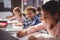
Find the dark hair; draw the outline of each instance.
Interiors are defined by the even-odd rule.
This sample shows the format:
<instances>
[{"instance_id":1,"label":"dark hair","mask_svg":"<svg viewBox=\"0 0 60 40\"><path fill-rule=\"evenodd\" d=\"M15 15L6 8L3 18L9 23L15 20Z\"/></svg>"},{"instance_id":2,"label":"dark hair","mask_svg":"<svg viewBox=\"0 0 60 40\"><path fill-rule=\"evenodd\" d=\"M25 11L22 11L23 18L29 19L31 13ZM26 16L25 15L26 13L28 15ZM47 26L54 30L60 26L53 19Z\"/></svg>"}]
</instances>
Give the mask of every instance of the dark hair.
<instances>
[{"instance_id":1,"label":"dark hair","mask_svg":"<svg viewBox=\"0 0 60 40\"><path fill-rule=\"evenodd\" d=\"M49 13L53 16L56 12L57 13L60 15L60 3L56 1L50 1L48 2L42 6L42 9L46 11L51 12Z\"/></svg>"},{"instance_id":2,"label":"dark hair","mask_svg":"<svg viewBox=\"0 0 60 40\"><path fill-rule=\"evenodd\" d=\"M39 7L38 6L37 11L41 11L41 7Z\"/></svg>"},{"instance_id":3,"label":"dark hair","mask_svg":"<svg viewBox=\"0 0 60 40\"><path fill-rule=\"evenodd\" d=\"M29 10L33 11L33 13L36 13L36 11L35 7L31 6L29 6L25 9L26 11Z\"/></svg>"},{"instance_id":4,"label":"dark hair","mask_svg":"<svg viewBox=\"0 0 60 40\"><path fill-rule=\"evenodd\" d=\"M48 2L42 6L42 10L44 10L50 12L50 13L53 17L57 12L60 17L60 3L56 1L50 1ZM54 28L51 24L50 30L51 29Z\"/></svg>"}]
</instances>

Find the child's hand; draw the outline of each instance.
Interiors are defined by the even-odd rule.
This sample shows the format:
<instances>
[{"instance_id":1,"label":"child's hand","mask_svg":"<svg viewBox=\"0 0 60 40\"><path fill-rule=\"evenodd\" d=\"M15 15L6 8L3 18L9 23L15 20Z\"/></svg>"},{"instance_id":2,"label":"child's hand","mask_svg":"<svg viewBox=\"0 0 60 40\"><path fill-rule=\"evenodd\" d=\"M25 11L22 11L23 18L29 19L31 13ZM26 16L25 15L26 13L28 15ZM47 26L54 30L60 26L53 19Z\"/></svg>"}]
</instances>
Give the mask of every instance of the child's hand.
<instances>
[{"instance_id":1,"label":"child's hand","mask_svg":"<svg viewBox=\"0 0 60 40\"><path fill-rule=\"evenodd\" d=\"M17 26L21 26L24 25L20 22L21 23L17 23Z\"/></svg>"},{"instance_id":2,"label":"child's hand","mask_svg":"<svg viewBox=\"0 0 60 40\"><path fill-rule=\"evenodd\" d=\"M13 26L23 26L23 24L21 23L14 23Z\"/></svg>"},{"instance_id":3,"label":"child's hand","mask_svg":"<svg viewBox=\"0 0 60 40\"><path fill-rule=\"evenodd\" d=\"M24 36L27 35L27 32L23 30L21 32L20 30L17 34L17 38L18 36L19 38Z\"/></svg>"},{"instance_id":4,"label":"child's hand","mask_svg":"<svg viewBox=\"0 0 60 40\"><path fill-rule=\"evenodd\" d=\"M33 35L32 35L28 37L28 40L37 40L37 38Z\"/></svg>"}]
</instances>

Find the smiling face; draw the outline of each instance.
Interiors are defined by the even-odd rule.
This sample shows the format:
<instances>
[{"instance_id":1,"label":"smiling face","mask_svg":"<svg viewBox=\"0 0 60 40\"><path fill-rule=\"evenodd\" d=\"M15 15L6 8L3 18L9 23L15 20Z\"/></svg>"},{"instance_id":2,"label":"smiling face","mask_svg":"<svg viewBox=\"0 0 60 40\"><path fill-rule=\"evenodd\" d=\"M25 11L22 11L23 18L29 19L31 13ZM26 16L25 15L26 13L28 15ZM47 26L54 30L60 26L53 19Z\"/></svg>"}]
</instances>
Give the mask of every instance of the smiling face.
<instances>
[{"instance_id":1,"label":"smiling face","mask_svg":"<svg viewBox=\"0 0 60 40\"><path fill-rule=\"evenodd\" d=\"M56 19L57 21L58 16L54 15L53 17L50 12L43 10L41 10L42 18L44 20L49 23L51 23L55 21ZM56 17L55 18L55 16L56 16Z\"/></svg>"},{"instance_id":2,"label":"smiling face","mask_svg":"<svg viewBox=\"0 0 60 40\"><path fill-rule=\"evenodd\" d=\"M31 20L35 17L35 13L32 12L34 11L28 10L25 12L26 18L29 18L27 19Z\"/></svg>"},{"instance_id":3,"label":"smiling face","mask_svg":"<svg viewBox=\"0 0 60 40\"><path fill-rule=\"evenodd\" d=\"M50 23L55 22L58 20L59 20L60 16L59 18L60 11L59 13L60 9L59 10L60 6L60 3L56 1L50 1L46 3L41 7L41 10L42 18L49 23L50 21Z\"/></svg>"}]
</instances>

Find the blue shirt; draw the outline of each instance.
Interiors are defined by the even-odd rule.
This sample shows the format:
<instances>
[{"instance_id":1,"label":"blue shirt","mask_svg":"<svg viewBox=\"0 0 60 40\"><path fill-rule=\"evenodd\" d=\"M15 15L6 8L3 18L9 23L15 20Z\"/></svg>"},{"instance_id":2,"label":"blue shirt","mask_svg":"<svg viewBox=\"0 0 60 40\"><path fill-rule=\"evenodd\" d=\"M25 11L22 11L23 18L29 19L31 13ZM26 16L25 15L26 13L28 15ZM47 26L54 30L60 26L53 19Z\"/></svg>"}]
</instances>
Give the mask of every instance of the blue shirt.
<instances>
[{"instance_id":1,"label":"blue shirt","mask_svg":"<svg viewBox=\"0 0 60 40\"><path fill-rule=\"evenodd\" d=\"M28 19L24 21L24 22L23 26L24 24L24 28L28 28L29 26L33 26L39 24L37 23L41 23L40 22L37 16L32 19L33 20L28 20Z\"/></svg>"}]
</instances>

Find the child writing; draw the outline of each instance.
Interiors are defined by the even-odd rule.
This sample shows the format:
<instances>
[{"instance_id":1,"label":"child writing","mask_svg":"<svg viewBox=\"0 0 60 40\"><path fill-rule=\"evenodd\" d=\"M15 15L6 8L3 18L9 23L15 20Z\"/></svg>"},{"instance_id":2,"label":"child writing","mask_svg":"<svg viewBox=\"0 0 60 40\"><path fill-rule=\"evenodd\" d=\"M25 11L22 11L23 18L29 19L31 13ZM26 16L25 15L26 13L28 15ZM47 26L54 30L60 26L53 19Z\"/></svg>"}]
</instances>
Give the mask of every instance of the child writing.
<instances>
[{"instance_id":1,"label":"child writing","mask_svg":"<svg viewBox=\"0 0 60 40\"><path fill-rule=\"evenodd\" d=\"M36 11L35 7L31 6L29 6L25 8L25 14L24 21L21 23L22 22L16 24L22 25L21 24L24 26L23 28L25 28L25 29L38 24L39 22L40 24L40 22L36 15Z\"/></svg>"},{"instance_id":2,"label":"child writing","mask_svg":"<svg viewBox=\"0 0 60 40\"><path fill-rule=\"evenodd\" d=\"M23 19L22 14L20 8L21 7L15 7L13 10L13 12L14 16L8 19L12 20L16 20L21 21Z\"/></svg>"}]
</instances>

